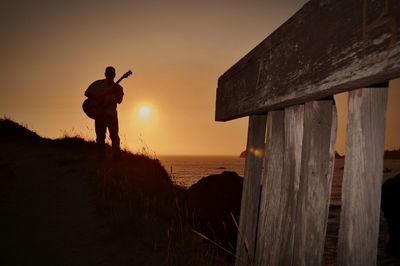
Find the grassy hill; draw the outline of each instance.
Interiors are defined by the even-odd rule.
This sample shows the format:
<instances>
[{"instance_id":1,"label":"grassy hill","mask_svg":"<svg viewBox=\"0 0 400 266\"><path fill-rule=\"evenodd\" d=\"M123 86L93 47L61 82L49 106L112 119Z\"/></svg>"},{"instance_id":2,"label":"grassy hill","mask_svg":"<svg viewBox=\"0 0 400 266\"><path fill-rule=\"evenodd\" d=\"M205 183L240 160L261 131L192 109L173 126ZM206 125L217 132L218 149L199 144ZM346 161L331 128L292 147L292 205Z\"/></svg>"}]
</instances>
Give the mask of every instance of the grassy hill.
<instances>
[{"instance_id":1,"label":"grassy hill","mask_svg":"<svg viewBox=\"0 0 400 266\"><path fill-rule=\"evenodd\" d=\"M0 119L0 217L0 234L2 239L0 246L0 265L220 265L225 263L214 251L210 251L192 232L187 222L185 206L180 199L182 195L181 191L173 185L168 174L158 160L142 154L134 154L124 151L120 160L114 161L110 158L103 161L97 159L96 143L86 141L78 137L69 137L53 140L43 138L24 127L8 119Z\"/></svg>"}]
</instances>

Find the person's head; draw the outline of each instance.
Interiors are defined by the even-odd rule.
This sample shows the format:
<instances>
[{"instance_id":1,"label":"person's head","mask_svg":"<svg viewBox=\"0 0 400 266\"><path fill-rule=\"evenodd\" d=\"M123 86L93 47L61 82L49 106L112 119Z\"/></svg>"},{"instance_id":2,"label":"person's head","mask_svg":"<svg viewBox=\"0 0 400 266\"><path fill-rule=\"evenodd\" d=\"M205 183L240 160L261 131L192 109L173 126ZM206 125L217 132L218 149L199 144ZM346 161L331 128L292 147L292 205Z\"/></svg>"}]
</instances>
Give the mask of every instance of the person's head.
<instances>
[{"instance_id":1,"label":"person's head","mask_svg":"<svg viewBox=\"0 0 400 266\"><path fill-rule=\"evenodd\" d=\"M116 75L115 68L111 66L107 66L109 67L106 67L105 71L105 75L106 79L110 80L114 80L114 79Z\"/></svg>"}]
</instances>

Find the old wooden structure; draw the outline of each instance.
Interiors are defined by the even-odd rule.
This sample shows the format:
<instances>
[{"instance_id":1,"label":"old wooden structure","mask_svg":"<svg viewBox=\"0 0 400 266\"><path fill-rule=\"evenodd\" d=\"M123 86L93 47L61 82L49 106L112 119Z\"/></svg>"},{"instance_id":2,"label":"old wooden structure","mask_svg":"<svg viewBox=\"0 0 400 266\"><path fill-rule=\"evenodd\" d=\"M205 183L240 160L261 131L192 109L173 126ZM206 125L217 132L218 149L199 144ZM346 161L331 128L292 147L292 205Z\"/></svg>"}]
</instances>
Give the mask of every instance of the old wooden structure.
<instances>
[{"instance_id":1,"label":"old wooden structure","mask_svg":"<svg viewBox=\"0 0 400 266\"><path fill-rule=\"evenodd\" d=\"M387 91L387 81L400 76L400 0L311 0L292 17L221 76L218 81L216 109L216 121L225 121L249 115L247 152L238 239L236 265L322 265L335 152L337 121L336 109L332 95L349 90L346 154L342 191L342 206L338 250L338 265L376 265L383 161Z\"/></svg>"}]
</instances>

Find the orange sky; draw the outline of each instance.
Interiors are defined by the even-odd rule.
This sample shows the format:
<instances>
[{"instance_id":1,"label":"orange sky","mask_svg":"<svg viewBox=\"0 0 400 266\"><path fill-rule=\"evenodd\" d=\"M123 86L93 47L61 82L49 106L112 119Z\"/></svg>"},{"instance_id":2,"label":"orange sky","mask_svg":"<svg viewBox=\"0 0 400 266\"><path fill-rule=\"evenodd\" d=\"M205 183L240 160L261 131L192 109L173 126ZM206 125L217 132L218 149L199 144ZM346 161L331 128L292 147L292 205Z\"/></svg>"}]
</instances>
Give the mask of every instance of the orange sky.
<instances>
[{"instance_id":1,"label":"orange sky","mask_svg":"<svg viewBox=\"0 0 400 266\"><path fill-rule=\"evenodd\" d=\"M244 118L224 123L214 121L216 85L218 77L298 10L307 1L260 1L215 0L201 1L166 1L144 0L140 1L58 1L11 1L2 4L0 12L0 27L2 34L0 45L1 56L0 67L0 113L28 126L43 136L55 138L65 134L80 134L85 137L94 139L93 121L86 117L81 110L84 91L92 81L103 78L104 69L108 64L116 67L118 77L130 68L135 74L122 82L125 93L124 103L119 106L120 134L123 146L135 152L145 143L155 154L230 154L237 155L245 148L248 118ZM400 141L396 134L400 128L398 115L400 84L398 80L390 85L397 88L391 90L389 99L387 148L400 147ZM346 96L338 96L340 110L338 150L344 153L344 116L341 106L345 106ZM139 116L137 108L146 103L151 109L149 117L145 119Z\"/></svg>"}]
</instances>

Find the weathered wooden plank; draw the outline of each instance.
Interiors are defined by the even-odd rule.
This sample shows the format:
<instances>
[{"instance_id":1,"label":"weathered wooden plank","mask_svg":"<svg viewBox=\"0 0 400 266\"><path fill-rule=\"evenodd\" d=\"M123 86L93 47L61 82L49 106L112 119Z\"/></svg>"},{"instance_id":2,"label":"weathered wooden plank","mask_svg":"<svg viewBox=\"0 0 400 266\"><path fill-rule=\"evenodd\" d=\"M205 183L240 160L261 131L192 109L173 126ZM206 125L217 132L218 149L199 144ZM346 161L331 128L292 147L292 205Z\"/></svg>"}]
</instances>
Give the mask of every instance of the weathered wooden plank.
<instances>
[{"instance_id":1,"label":"weathered wooden plank","mask_svg":"<svg viewBox=\"0 0 400 266\"><path fill-rule=\"evenodd\" d=\"M354 91L349 94L349 104L345 164L342 188L342 205L338 249L338 265L376 265L377 253L377 244L379 232L379 221L383 163L386 107L387 97L387 88L365 88Z\"/></svg>"},{"instance_id":2,"label":"weathered wooden plank","mask_svg":"<svg viewBox=\"0 0 400 266\"><path fill-rule=\"evenodd\" d=\"M261 181L261 177L263 166L265 142L265 136L267 115L261 115L259 116L250 116L249 120L248 133L244 179L240 213L239 230L236 252L236 265L249 265L253 258L255 246L258 215Z\"/></svg>"},{"instance_id":3,"label":"weathered wooden plank","mask_svg":"<svg viewBox=\"0 0 400 266\"><path fill-rule=\"evenodd\" d=\"M268 113L267 124L266 153L264 160L264 169L262 181L262 188L260 203L259 220L256 247L255 265L267 265L269 261L277 257L272 254L279 254L279 244L272 245L274 242L278 241L281 230L280 216L281 214L280 198L282 194L282 181L284 154L284 111L272 111Z\"/></svg>"},{"instance_id":4,"label":"weathered wooden plank","mask_svg":"<svg viewBox=\"0 0 400 266\"><path fill-rule=\"evenodd\" d=\"M290 107L285 108L285 145L282 190L287 193L286 197L281 198L282 209L283 211L281 216L282 232L282 247L280 251L280 259L282 263L278 265L291 265L293 258L295 224L295 220L297 205L297 197L300 179L301 161L303 130L304 104Z\"/></svg>"},{"instance_id":5,"label":"weathered wooden plank","mask_svg":"<svg viewBox=\"0 0 400 266\"><path fill-rule=\"evenodd\" d=\"M268 111L320 98L340 92L367 86L389 80L400 76L400 1L396 0L311 0L292 17L219 78L218 83L216 106L216 121L224 121L252 114L266 113Z\"/></svg>"},{"instance_id":6,"label":"weathered wooden plank","mask_svg":"<svg viewBox=\"0 0 400 266\"><path fill-rule=\"evenodd\" d=\"M263 181L263 188L260 203L260 215L258 229L258 235L255 260L255 265L291 265L293 257L293 252L295 225L295 219L297 204L297 192L299 188L299 184L301 164L301 154L303 134L303 125L304 105L297 105L285 109L284 114L284 119L281 112L272 112L270 116L268 127L268 159L266 163L265 179ZM279 136L284 128L284 138ZM283 119L284 125L281 124Z\"/></svg>"},{"instance_id":7,"label":"weathered wooden plank","mask_svg":"<svg viewBox=\"0 0 400 266\"><path fill-rule=\"evenodd\" d=\"M305 103L304 120L304 130L302 152L301 174L297 205L294 253L293 265L322 265L323 254L329 209L331 186L333 175L335 156L336 133L337 127L337 118L336 107L331 99L326 101L314 101Z\"/></svg>"}]
</instances>

